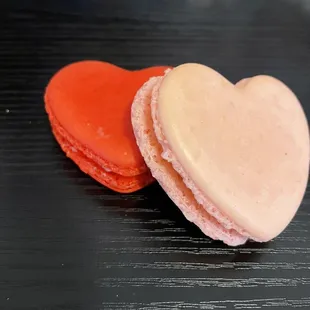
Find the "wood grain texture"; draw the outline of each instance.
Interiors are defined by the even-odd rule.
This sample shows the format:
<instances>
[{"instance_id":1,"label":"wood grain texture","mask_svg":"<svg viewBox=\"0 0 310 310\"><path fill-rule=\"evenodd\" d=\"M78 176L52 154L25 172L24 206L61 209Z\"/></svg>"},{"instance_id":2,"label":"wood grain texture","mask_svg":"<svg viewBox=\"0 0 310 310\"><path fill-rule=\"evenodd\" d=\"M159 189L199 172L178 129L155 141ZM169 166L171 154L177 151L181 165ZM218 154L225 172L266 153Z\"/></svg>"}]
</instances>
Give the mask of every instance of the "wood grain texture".
<instances>
[{"instance_id":1,"label":"wood grain texture","mask_svg":"<svg viewBox=\"0 0 310 310\"><path fill-rule=\"evenodd\" d=\"M309 118L310 112L310 11L308 1L187 0L169 1L134 0L26 1L11 0L0 3L0 243L0 310L58 310L141 309L145 310L178 309L310 309L310 189L308 188L302 207L286 231L275 240L266 244L251 243L238 248L229 248L202 235L196 227L188 223L159 187L154 185L136 194L118 195L104 188L79 171L73 163L64 156L52 136L43 104L43 93L50 76L65 64L82 59L101 59L131 69L160 64L176 65L185 62L201 62L213 67L235 82L244 77L262 73L274 75L288 84L297 93Z\"/></svg>"}]
</instances>

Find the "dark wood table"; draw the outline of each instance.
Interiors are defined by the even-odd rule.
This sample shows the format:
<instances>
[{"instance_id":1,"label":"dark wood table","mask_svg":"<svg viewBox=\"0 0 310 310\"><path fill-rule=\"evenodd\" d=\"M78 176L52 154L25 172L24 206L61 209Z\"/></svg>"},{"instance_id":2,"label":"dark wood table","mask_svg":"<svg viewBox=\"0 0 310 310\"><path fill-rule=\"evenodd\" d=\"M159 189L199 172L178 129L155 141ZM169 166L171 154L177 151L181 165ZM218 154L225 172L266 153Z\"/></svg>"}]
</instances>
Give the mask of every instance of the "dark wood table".
<instances>
[{"instance_id":1,"label":"dark wood table","mask_svg":"<svg viewBox=\"0 0 310 310\"><path fill-rule=\"evenodd\" d=\"M71 0L29 1L7 0L0 3L0 309L11 310L141 309L145 310L166 309L310 309L310 221L309 190L297 215L286 231L275 240L264 245L252 243L238 248L229 248L204 236L196 227L188 223L157 184L132 195L118 195L106 189L81 172L60 150L51 133L43 103L43 92L49 78L60 68L68 63L84 59L100 59L131 69L160 64L175 65L186 62L200 62L215 68L234 82L242 78L258 74L271 74L281 79L295 91L309 116L310 108L310 0L265 1L153 0L122 1L94 0Z\"/></svg>"}]
</instances>

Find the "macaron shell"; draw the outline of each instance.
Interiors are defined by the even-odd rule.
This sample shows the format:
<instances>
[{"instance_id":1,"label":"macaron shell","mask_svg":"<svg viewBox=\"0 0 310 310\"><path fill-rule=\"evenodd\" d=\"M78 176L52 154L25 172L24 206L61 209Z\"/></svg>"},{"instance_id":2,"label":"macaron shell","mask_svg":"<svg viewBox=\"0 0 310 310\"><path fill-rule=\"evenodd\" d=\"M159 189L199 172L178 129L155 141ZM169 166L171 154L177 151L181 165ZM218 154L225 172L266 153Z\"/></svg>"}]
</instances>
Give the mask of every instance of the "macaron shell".
<instances>
[{"instance_id":1,"label":"macaron shell","mask_svg":"<svg viewBox=\"0 0 310 310\"><path fill-rule=\"evenodd\" d=\"M130 110L132 101L137 90L148 78L154 75L162 74L167 67L154 67L133 72L125 70L111 64L99 61L82 61L67 66L58 72L51 80L46 90L45 100L54 116L68 134L75 138L82 145L89 149L106 163L105 168L125 176L133 176L146 172L147 168L135 142L130 119Z\"/></svg>"},{"instance_id":2,"label":"macaron shell","mask_svg":"<svg viewBox=\"0 0 310 310\"><path fill-rule=\"evenodd\" d=\"M214 70L198 64L185 64L174 69L165 77L159 90L158 107L159 120L168 143L181 165L195 183L211 200L219 209L256 239L267 241L281 233L294 216L300 204L306 188L309 170L309 131L304 113L295 95L281 82L271 77L260 76L242 82L236 87Z\"/></svg>"}]
</instances>

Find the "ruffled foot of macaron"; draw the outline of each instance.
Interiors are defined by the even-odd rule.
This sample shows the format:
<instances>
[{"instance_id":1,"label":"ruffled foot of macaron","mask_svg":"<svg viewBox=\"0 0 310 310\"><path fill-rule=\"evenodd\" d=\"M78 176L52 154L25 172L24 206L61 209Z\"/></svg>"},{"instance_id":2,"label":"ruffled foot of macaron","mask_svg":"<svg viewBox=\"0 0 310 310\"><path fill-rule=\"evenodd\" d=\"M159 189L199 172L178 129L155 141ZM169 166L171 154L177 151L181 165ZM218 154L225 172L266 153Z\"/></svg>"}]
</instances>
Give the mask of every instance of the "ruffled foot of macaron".
<instances>
[{"instance_id":1,"label":"ruffled foot of macaron","mask_svg":"<svg viewBox=\"0 0 310 310\"><path fill-rule=\"evenodd\" d=\"M194 223L208 236L232 246L242 245L249 239L261 242L266 242L276 237L286 228L293 218L301 203L307 185L309 170L309 130L304 112L298 100L292 91L280 81L269 76L257 76L242 80L234 85L216 71L199 64L184 64L166 72L166 74L153 77L143 85L136 95L132 107L131 114L134 133L141 153L152 174L188 220Z\"/></svg>"}]
</instances>

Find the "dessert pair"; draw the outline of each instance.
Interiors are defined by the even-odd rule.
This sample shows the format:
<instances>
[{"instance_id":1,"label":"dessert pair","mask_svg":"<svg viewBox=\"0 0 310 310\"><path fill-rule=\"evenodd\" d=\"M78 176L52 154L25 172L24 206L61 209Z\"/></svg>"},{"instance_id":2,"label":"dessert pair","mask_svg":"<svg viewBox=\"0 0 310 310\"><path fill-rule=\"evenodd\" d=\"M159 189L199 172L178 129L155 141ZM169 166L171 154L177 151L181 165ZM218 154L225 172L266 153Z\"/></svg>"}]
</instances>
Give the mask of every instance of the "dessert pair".
<instances>
[{"instance_id":1,"label":"dessert pair","mask_svg":"<svg viewBox=\"0 0 310 310\"><path fill-rule=\"evenodd\" d=\"M298 99L288 87L278 80L269 76L260 76L244 79L234 85L216 71L203 65L190 63L174 67L153 67L137 71L127 71L111 64L97 61L83 61L66 66L54 75L47 87L45 95L45 103L54 135L65 153L85 172L104 185L117 192L128 193L136 191L150 184L156 179L187 219L195 224L208 236L233 246L243 244L249 239L261 242L268 241L280 234L292 220L303 198L307 184L309 171L309 132L306 118Z\"/></svg>"}]
</instances>

